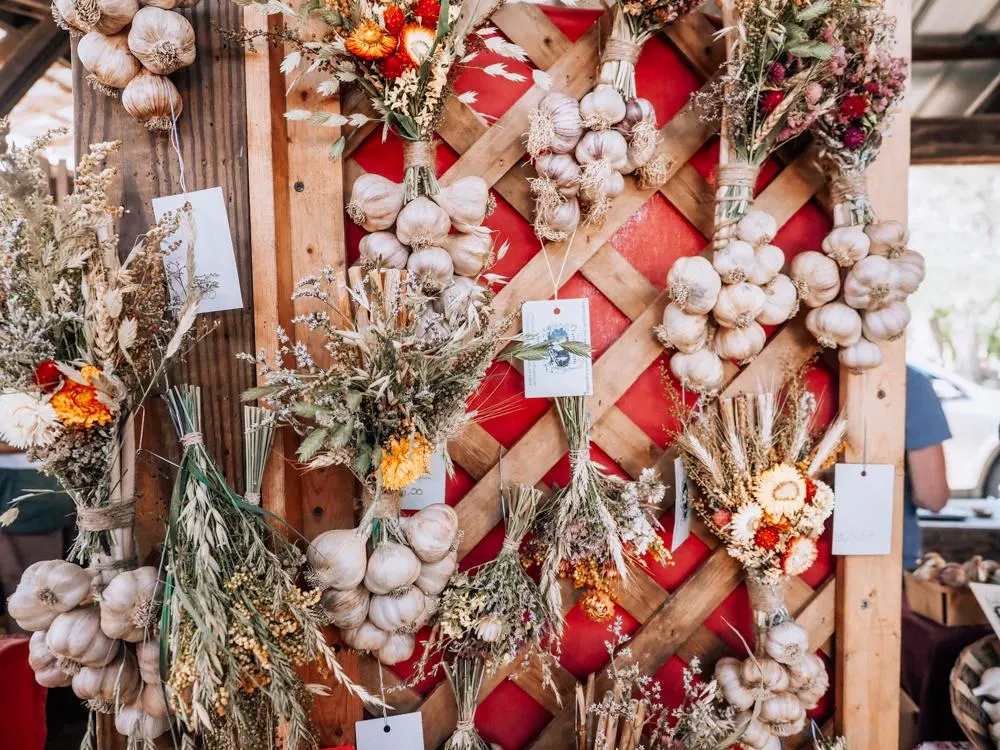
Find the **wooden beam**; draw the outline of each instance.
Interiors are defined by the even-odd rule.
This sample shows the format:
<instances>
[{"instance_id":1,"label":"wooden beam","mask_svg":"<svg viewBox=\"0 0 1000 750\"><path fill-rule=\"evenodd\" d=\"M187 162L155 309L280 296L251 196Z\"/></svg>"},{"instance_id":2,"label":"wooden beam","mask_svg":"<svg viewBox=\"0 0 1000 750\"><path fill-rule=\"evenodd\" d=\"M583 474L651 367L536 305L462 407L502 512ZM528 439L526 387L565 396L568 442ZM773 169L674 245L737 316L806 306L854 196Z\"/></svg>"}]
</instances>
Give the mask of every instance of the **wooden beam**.
<instances>
[{"instance_id":1,"label":"wooden beam","mask_svg":"<svg viewBox=\"0 0 1000 750\"><path fill-rule=\"evenodd\" d=\"M8 115L38 79L44 75L52 63L67 52L69 45L68 34L57 27L53 19L49 17L41 20L21 41L12 55L0 68L0 117Z\"/></svg>"},{"instance_id":2,"label":"wooden beam","mask_svg":"<svg viewBox=\"0 0 1000 750\"><path fill-rule=\"evenodd\" d=\"M917 118L912 121L911 138L911 163L916 164L980 164L1000 162L1000 115L976 115L968 117Z\"/></svg>"},{"instance_id":3,"label":"wooden beam","mask_svg":"<svg viewBox=\"0 0 1000 750\"><path fill-rule=\"evenodd\" d=\"M912 58L914 62L953 61L974 60L1000 60L1000 35L986 35L970 39L966 37L957 36L935 37L921 37L914 45Z\"/></svg>"}]
</instances>

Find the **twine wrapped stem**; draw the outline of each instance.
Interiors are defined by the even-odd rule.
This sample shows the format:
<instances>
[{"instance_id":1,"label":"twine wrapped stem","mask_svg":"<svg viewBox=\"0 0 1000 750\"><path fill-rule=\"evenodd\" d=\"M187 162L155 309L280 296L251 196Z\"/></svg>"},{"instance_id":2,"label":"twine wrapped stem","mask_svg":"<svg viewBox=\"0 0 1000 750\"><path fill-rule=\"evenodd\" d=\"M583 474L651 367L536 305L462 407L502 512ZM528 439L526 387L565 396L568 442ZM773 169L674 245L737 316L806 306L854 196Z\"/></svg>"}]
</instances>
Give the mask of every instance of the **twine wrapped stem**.
<instances>
[{"instance_id":1,"label":"twine wrapped stem","mask_svg":"<svg viewBox=\"0 0 1000 750\"><path fill-rule=\"evenodd\" d=\"M746 581L752 612L755 647L758 654L762 650L767 631L776 625L792 619L787 609L784 596L785 584L784 579L777 583L765 583L750 577Z\"/></svg>"},{"instance_id":2,"label":"twine wrapped stem","mask_svg":"<svg viewBox=\"0 0 1000 750\"><path fill-rule=\"evenodd\" d=\"M598 79L600 83L613 85L625 100L636 97L636 81L635 66L642 50L644 39L637 39L626 21L621 5L616 3L611 33L605 44L601 57Z\"/></svg>"},{"instance_id":3,"label":"twine wrapped stem","mask_svg":"<svg viewBox=\"0 0 1000 750\"><path fill-rule=\"evenodd\" d=\"M753 204L754 190L760 167L744 161L737 160L719 165L715 201L714 222L715 226L713 245L715 249L721 249L728 245L735 236L736 223L750 211Z\"/></svg>"},{"instance_id":4,"label":"twine wrapped stem","mask_svg":"<svg viewBox=\"0 0 1000 750\"><path fill-rule=\"evenodd\" d=\"M847 226L865 226L874 221L875 216L872 204L868 195L866 175L862 172L850 173L839 171L832 176L830 183L831 202L833 203L834 225L838 227Z\"/></svg>"},{"instance_id":5,"label":"twine wrapped stem","mask_svg":"<svg viewBox=\"0 0 1000 750\"><path fill-rule=\"evenodd\" d=\"M436 145L430 138L411 141L404 141L403 150L405 172L404 181L404 204L420 196L432 197L437 194L440 190L435 174L436 168L435 156L436 152Z\"/></svg>"}]
</instances>

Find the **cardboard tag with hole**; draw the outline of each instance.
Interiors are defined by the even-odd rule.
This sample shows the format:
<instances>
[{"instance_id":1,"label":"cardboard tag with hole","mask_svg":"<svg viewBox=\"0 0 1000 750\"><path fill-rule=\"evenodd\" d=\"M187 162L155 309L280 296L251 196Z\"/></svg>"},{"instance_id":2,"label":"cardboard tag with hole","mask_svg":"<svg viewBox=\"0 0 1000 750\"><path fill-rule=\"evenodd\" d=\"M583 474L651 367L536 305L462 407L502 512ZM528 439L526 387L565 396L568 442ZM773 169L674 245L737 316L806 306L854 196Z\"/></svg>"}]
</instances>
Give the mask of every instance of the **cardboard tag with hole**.
<instances>
[{"instance_id":1,"label":"cardboard tag with hole","mask_svg":"<svg viewBox=\"0 0 1000 750\"><path fill-rule=\"evenodd\" d=\"M895 468L891 465L865 464L837 464L835 468L835 498L833 522L833 541L832 550L834 555L890 555L892 538Z\"/></svg>"},{"instance_id":2,"label":"cardboard tag with hole","mask_svg":"<svg viewBox=\"0 0 1000 750\"><path fill-rule=\"evenodd\" d=\"M422 726L422 716L420 712L415 712L356 722L356 750L424 750Z\"/></svg>"},{"instance_id":3,"label":"cardboard tag with hole","mask_svg":"<svg viewBox=\"0 0 1000 750\"><path fill-rule=\"evenodd\" d=\"M524 363L525 398L545 398L567 396L584 396L593 394L592 360L590 356L581 356L572 353L560 346L560 342L577 342L590 346L591 340L588 298L524 302L522 306L522 329L526 343L547 343L547 350L542 358Z\"/></svg>"},{"instance_id":4,"label":"cardboard tag with hole","mask_svg":"<svg viewBox=\"0 0 1000 750\"><path fill-rule=\"evenodd\" d=\"M401 510L419 510L433 504L445 502L446 473L446 464L442 448L432 454L428 473L424 474L401 491Z\"/></svg>"}]
</instances>

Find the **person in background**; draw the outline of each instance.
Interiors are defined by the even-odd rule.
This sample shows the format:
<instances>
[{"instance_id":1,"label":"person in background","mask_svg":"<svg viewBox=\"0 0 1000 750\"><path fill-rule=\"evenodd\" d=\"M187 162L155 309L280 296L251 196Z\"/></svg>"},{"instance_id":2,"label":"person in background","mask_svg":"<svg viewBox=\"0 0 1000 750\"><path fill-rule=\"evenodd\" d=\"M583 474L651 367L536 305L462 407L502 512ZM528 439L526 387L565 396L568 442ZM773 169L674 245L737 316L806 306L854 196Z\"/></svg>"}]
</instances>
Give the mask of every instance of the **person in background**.
<instances>
[{"instance_id":1,"label":"person in background","mask_svg":"<svg viewBox=\"0 0 1000 750\"><path fill-rule=\"evenodd\" d=\"M17 517L11 525L0 528L0 603L4 602L15 590L25 569L35 562L63 557L65 548L65 529L74 523L73 503L55 480L39 472L23 454L0 444L0 515L9 510L17 498L38 490L52 491L17 504ZM8 632L23 633L12 620L7 626Z\"/></svg>"},{"instance_id":2,"label":"person in background","mask_svg":"<svg viewBox=\"0 0 1000 750\"><path fill-rule=\"evenodd\" d=\"M904 508L903 567L908 570L914 569L922 553L921 531L917 520L917 507L937 512L944 507L950 497L943 444L951 435L943 409L930 381L925 375L911 367L907 366L905 431Z\"/></svg>"}]
</instances>

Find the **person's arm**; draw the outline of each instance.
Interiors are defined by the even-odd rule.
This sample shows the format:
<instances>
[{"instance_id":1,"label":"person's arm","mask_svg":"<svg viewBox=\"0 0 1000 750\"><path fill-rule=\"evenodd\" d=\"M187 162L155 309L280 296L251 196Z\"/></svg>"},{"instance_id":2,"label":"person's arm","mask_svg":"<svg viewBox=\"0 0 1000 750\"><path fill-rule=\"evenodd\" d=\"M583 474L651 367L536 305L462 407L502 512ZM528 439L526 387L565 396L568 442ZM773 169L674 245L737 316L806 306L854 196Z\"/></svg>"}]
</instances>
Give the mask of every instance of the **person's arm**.
<instances>
[{"instance_id":1,"label":"person's arm","mask_svg":"<svg viewBox=\"0 0 1000 750\"><path fill-rule=\"evenodd\" d=\"M945 457L942 444L939 443L928 447L909 451L907 455L913 492L913 501L916 506L938 513L948 501L950 494L947 482Z\"/></svg>"}]
</instances>

